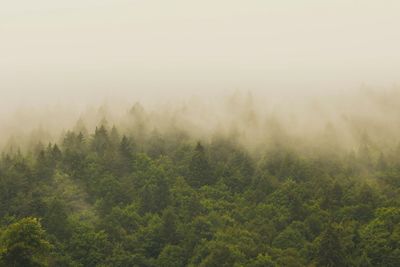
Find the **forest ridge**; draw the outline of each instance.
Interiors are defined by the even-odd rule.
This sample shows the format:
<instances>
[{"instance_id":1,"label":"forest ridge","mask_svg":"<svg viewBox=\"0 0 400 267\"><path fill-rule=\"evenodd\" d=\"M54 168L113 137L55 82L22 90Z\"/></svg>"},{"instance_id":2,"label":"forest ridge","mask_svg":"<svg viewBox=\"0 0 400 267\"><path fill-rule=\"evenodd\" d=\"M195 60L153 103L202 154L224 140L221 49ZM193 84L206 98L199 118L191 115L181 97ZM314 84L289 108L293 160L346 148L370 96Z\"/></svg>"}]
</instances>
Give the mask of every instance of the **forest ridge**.
<instances>
[{"instance_id":1,"label":"forest ridge","mask_svg":"<svg viewBox=\"0 0 400 267\"><path fill-rule=\"evenodd\" d=\"M386 138L398 128L382 129L380 138L375 123L380 118L370 113L363 117L351 116L344 118L355 132L351 142L341 143L340 131L335 131L336 125L328 125L317 139L304 136L305 131L296 133L288 131L288 124L276 119L267 120L266 125L260 122L250 101L246 100L244 105L233 101L237 111L233 116L243 121L243 128L233 127L208 134L202 131L196 133L196 128L175 127L169 119L163 123L174 127L157 127L157 115L149 113L139 104L133 106L128 113L130 124L103 119L90 129L83 120L59 136L57 141L50 142L34 136L19 145L16 137L3 150L0 162L0 266L224 266L400 266L400 148L395 138ZM378 101L375 106L392 110L390 116L395 117L396 108ZM259 129L248 133L241 129ZM257 136L257 142L247 142Z\"/></svg>"}]
</instances>

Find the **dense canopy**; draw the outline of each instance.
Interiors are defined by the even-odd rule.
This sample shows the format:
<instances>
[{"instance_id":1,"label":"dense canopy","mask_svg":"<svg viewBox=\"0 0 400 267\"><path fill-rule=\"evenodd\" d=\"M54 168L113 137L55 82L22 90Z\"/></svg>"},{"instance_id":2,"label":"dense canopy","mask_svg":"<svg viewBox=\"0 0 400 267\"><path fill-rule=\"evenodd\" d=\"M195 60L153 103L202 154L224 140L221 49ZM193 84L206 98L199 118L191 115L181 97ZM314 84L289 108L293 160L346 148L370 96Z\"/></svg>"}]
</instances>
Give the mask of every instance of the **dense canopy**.
<instances>
[{"instance_id":1,"label":"dense canopy","mask_svg":"<svg viewBox=\"0 0 400 267\"><path fill-rule=\"evenodd\" d=\"M86 130L67 131L59 142L47 144L39 143L23 152L10 149L3 152L0 162L0 265L6 266L240 266L400 266L400 149L379 149L365 137L356 150L345 150L318 146L299 149L289 137L282 136L271 139L269 145L252 152L234 138L218 135L200 140L181 131L144 133L142 124L128 131L101 124L91 134Z\"/></svg>"}]
</instances>

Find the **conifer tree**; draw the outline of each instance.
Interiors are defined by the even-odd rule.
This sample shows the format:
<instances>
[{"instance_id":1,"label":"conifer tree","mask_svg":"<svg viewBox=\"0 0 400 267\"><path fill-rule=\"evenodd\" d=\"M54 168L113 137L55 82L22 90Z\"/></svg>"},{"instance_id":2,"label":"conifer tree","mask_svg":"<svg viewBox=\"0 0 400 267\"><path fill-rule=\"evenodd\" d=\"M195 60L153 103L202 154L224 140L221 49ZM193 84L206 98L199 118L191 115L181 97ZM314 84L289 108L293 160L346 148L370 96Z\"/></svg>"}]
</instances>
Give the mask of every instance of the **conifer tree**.
<instances>
[{"instance_id":1,"label":"conifer tree","mask_svg":"<svg viewBox=\"0 0 400 267\"><path fill-rule=\"evenodd\" d=\"M214 178L212 172L211 167L206 156L204 147L198 142L191 160L189 167L189 173L188 182L191 186L196 188L200 187L204 185L209 185L214 182Z\"/></svg>"},{"instance_id":2,"label":"conifer tree","mask_svg":"<svg viewBox=\"0 0 400 267\"><path fill-rule=\"evenodd\" d=\"M337 231L330 223L327 228L323 233L320 240L317 255L317 266L326 267L341 267L346 266L345 262L343 249L341 244L339 235Z\"/></svg>"}]
</instances>

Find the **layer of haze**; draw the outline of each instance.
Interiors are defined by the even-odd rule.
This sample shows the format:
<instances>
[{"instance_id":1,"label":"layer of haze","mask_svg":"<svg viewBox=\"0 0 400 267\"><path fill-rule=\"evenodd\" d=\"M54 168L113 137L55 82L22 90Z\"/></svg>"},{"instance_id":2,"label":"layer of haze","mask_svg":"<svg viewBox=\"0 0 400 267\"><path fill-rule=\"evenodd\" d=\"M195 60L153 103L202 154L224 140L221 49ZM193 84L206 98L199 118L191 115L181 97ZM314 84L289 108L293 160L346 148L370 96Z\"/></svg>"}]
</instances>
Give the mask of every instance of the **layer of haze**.
<instances>
[{"instance_id":1,"label":"layer of haze","mask_svg":"<svg viewBox=\"0 0 400 267\"><path fill-rule=\"evenodd\" d=\"M374 122L382 123L381 127L397 124L397 101L383 95L399 82L400 64L400 15L400 2L389 0L382 1L368 0L359 1L341 0L330 1L310 0L294 1L290 0L272 1L264 0L244 1L234 0L204 1L162 0L75 0L63 1L41 0L14 0L0 2L0 120L2 134L38 127L59 129L72 126L83 113L97 113L92 111L107 102L114 113L128 110L137 101L154 104L152 110L176 110L189 111L181 106L192 107L184 120L192 119L208 126L224 120L228 125L235 117L236 106L216 111L235 90L252 92L263 123L268 114L292 113L308 122L307 126L299 122L299 128L310 129L310 124L324 128L326 124L343 122L343 116L351 114L368 118L369 126ZM373 88L380 96L353 93L363 85ZM206 105L197 110L193 99ZM215 102L211 110L206 107L211 98ZM391 136L398 133L397 126L391 129ZM222 115L216 119L215 112ZM391 106L385 108L388 100Z\"/></svg>"},{"instance_id":2,"label":"layer of haze","mask_svg":"<svg viewBox=\"0 0 400 267\"><path fill-rule=\"evenodd\" d=\"M208 93L227 90L290 90L302 92L306 90L345 90L356 87L363 83L370 85L387 86L397 82L400 69L400 15L400 2L389 0L382 1L370 0L355 1L343 0L328 1L310 0L255 1L221 0L217 1L151 0L75 0L63 1L41 0L2 1L0 8L0 92L1 106L13 107L23 104L72 102L80 104L95 100L100 101L113 95L118 98L134 97L138 98L169 97L179 94Z\"/></svg>"}]
</instances>

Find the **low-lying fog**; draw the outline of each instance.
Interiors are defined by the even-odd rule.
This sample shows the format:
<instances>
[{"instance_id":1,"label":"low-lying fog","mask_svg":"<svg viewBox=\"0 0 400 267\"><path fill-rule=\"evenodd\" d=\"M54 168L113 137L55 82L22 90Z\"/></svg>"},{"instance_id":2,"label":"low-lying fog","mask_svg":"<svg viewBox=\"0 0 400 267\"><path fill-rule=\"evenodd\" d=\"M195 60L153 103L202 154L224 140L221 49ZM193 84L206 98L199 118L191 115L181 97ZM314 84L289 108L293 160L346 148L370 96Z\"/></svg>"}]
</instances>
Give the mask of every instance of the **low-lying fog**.
<instances>
[{"instance_id":1,"label":"low-lying fog","mask_svg":"<svg viewBox=\"0 0 400 267\"><path fill-rule=\"evenodd\" d=\"M46 142L50 141L57 142L67 130L84 131L92 133L95 127L104 124L111 128L114 124L121 131L135 135L138 131L150 135L155 133L164 134L183 131L194 139L210 139L217 135L228 137L251 148L267 145L271 138L293 143L297 146L307 145L316 146L328 145L346 149L357 149L362 142L368 142L383 149L388 149L398 145L400 138L400 88L374 90L365 86L353 91L324 94L312 93L308 94L271 92L267 94L260 92L240 91L211 94L160 98L149 100L131 97L120 101L116 97L85 105L79 105L70 102L21 107L13 112L4 113L2 117L1 146L25 146L39 141Z\"/></svg>"},{"instance_id":2,"label":"low-lying fog","mask_svg":"<svg viewBox=\"0 0 400 267\"><path fill-rule=\"evenodd\" d=\"M57 141L65 130L76 128L76 124L85 124L89 133L105 118L109 124L128 130L131 124L140 119L148 132L155 131L162 132L174 128L183 129L194 138L209 138L217 134L230 136L251 147L256 147L272 136L295 140L297 144L312 143L316 145L327 142L337 147L351 148L359 146L360 140L368 140L384 147L391 147L399 141L399 93L395 83L399 82L400 60L399 1L345 1L287 0L277 1L207 0L194 2L179 0L164 1L90 0L49 1L16 0L1 4L0 12L0 147L11 144L25 147L29 140Z\"/></svg>"}]
</instances>

